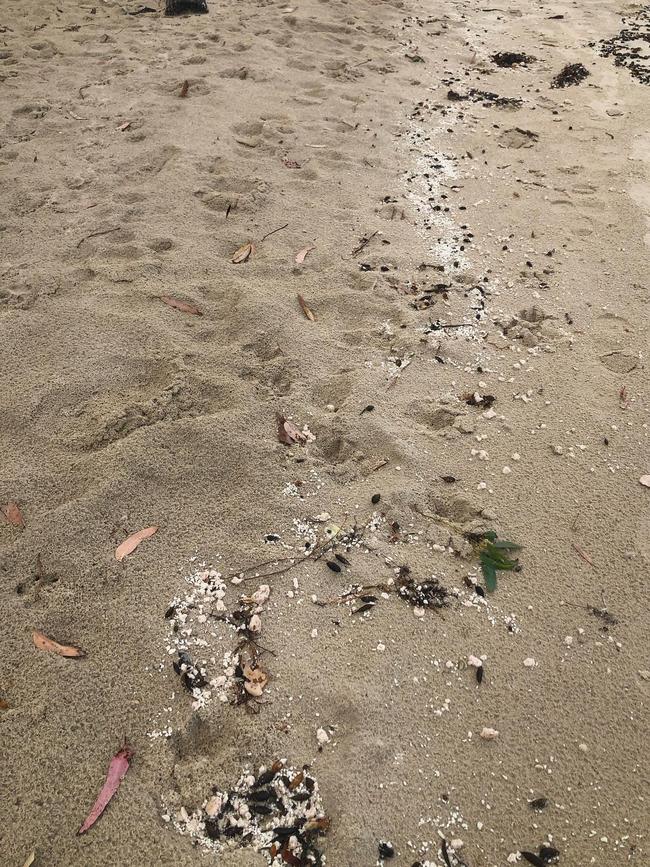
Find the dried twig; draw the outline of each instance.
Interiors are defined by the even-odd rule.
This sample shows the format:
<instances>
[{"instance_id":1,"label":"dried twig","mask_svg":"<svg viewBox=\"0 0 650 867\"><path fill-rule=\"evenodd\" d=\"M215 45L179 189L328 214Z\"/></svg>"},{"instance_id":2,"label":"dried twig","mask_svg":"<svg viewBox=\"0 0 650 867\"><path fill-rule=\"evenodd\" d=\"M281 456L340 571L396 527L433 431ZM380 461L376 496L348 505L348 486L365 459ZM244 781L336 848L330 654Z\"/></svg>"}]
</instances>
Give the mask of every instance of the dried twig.
<instances>
[{"instance_id":1,"label":"dried twig","mask_svg":"<svg viewBox=\"0 0 650 867\"><path fill-rule=\"evenodd\" d=\"M278 232L288 227L289 223L287 223L271 231L266 234L260 239L259 243L263 242L265 239Z\"/></svg>"},{"instance_id":2,"label":"dried twig","mask_svg":"<svg viewBox=\"0 0 650 867\"><path fill-rule=\"evenodd\" d=\"M79 248L83 242L91 238L115 232L120 230L122 226L118 226L110 229L95 231L84 237L77 243L76 247Z\"/></svg>"},{"instance_id":3,"label":"dried twig","mask_svg":"<svg viewBox=\"0 0 650 867\"><path fill-rule=\"evenodd\" d=\"M351 255L354 256L361 252L378 233L378 231L376 231L367 237L364 237L359 245L352 251Z\"/></svg>"}]
</instances>

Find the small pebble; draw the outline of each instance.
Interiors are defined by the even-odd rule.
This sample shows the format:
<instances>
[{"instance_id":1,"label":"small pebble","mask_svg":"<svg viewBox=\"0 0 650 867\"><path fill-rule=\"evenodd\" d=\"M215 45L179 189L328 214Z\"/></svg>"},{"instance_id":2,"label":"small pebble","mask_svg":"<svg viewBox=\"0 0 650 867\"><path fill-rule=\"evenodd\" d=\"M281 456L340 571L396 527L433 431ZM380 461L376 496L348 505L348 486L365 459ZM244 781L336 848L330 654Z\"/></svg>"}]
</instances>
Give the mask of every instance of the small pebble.
<instances>
[{"instance_id":1,"label":"small pebble","mask_svg":"<svg viewBox=\"0 0 650 867\"><path fill-rule=\"evenodd\" d=\"M523 661L524 666L528 668L532 668L536 666L536 662L534 658L530 657L528 657Z\"/></svg>"}]
</instances>

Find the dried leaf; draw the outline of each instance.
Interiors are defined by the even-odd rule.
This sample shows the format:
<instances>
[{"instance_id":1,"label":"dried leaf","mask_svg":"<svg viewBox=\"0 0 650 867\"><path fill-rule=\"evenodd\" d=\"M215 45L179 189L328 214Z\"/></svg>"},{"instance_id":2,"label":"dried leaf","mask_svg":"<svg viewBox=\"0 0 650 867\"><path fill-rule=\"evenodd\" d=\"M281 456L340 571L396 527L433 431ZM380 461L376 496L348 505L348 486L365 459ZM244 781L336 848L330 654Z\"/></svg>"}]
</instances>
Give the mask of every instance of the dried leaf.
<instances>
[{"instance_id":1,"label":"dried leaf","mask_svg":"<svg viewBox=\"0 0 650 867\"><path fill-rule=\"evenodd\" d=\"M169 296L160 296L160 300L169 306L182 312L194 315L201 316L203 315L202 311L195 306Z\"/></svg>"},{"instance_id":2,"label":"dried leaf","mask_svg":"<svg viewBox=\"0 0 650 867\"><path fill-rule=\"evenodd\" d=\"M296 790L302 783L304 779L304 772L300 770L294 777L289 784L288 788L292 791Z\"/></svg>"},{"instance_id":3,"label":"dried leaf","mask_svg":"<svg viewBox=\"0 0 650 867\"><path fill-rule=\"evenodd\" d=\"M325 816L312 819L307 821L303 828L304 832L311 832L316 831L324 833L329 829L331 822L329 818Z\"/></svg>"},{"instance_id":4,"label":"dried leaf","mask_svg":"<svg viewBox=\"0 0 650 867\"><path fill-rule=\"evenodd\" d=\"M184 98L187 97L188 92L189 88L189 82L188 80L184 80L179 94L180 98Z\"/></svg>"},{"instance_id":5,"label":"dried leaf","mask_svg":"<svg viewBox=\"0 0 650 867\"><path fill-rule=\"evenodd\" d=\"M316 317L312 310L310 309L302 295L298 293L297 298L301 308L306 318L312 322L316 322Z\"/></svg>"},{"instance_id":6,"label":"dried leaf","mask_svg":"<svg viewBox=\"0 0 650 867\"><path fill-rule=\"evenodd\" d=\"M278 437L280 442L284 444L291 445L298 443L303 445L307 439L297 426L283 416L278 416Z\"/></svg>"},{"instance_id":7,"label":"dried leaf","mask_svg":"<svg viewBox=\"0 0 650 867\"><path fill-rule=\"evenodd\" d=\"M42 632L35 630L32 635L34 645L38 649L56 654L63 657L70 658L82 658L86 656L86 652L78 646L72 645L63 645L47 636Z\"/></svg>"},{"instance_id":8,"label":"dried leaf","mask_svg":"<svg viewBox=\"0 0 650 867\"><path fill-rule=\"evenodd\" d=\"M24 527L24 519L21 510L16 502L11 501L0 507L0 511L3 515L6 521L12 525L18 527Z\"/></svg>"},{"instance_id":9,"label":"dried leaf","mask_svg":"<svg viewBox=\"0 0 650 867\"><path fill-rule=\"evenodd\" d=\"M10 707L9 703L5 700L4 699L0 699L0 710L6 710Z\"/></svg>"},{"instance_id":10,"label":"dried leaf","mask_svg":"<svg viewBox=\"0 0 650 867\"><path fill-rule=\"evenodd\" d=\"M254 252L254 245L250 242L243 245L234 252L231 259L232 263L237 264L246 262Z\"/></svg>"},{"instance_id":11,"label":"dried leaf","mask_svg":"<svg viewBox=\"0 0 650 867\"><path fill-rule=\"evenodd\" d=\"M581 558L582 559L591 566L595 568L594 562L588 554L576 544L572 542L572 547Z\"/></svg>"},{"instance_id":12,"label":"dried leaf","mask_svg":"<svg viewBox=\"0 0 650 867\"><path fill-rule=\"evenodd\" d=\"M120 131L124 131L128 129L131 125L131 121L128 121L119 126L118 129Z\"/></svg>"},{"instance_id":13,"label":"dried leaf","mask_svg":"<svg viewBox=\"0 0 650 867\"><path fill-rule=\"evenodd\" d=\"M92 827L103 812L117 791L129 768L134 752L129 746L125 745L113 757L110 762L105 782L90 812L77 833L79 835L85 833Z\"/></svg>"},{"instance_id":14,"label":"dried leaf","mask_svg":"<svg viewBox=\"0 0 650 867\"><path fill-rule=\"evenodd\" d=\"M115 552L115 558L119 561L123 560L127 555L133 552L142 541L150 537L156 533L158 528L157 526L153 526L141 530L131 535L123 542L118 546Z\"/></svg>"},{"instance_id":15,"label":"dried leaf","mask_svg":"<svg viewBox=\"0 0 650 867\"><path fill-rule=\"evenodd\" d=\"M650 474L646 474L646 475L641 476L639 480L640 484L646 487L650 487Z\"/></svg>"},{"instance_id":16,"label":"dried leaf","mask_svg":"<svg viewBox=\"0 0 650 867\"><path fill-rule=\"evenodd\" d=\"M312 245L306 247L302 249L296 254L295 259L295 263L302 264L305 260L306 256L316 247Z\"/></svg>"},{"instance_id":17,"label":"dried leaf","mask_svg":"<svg viewBox=\"0 0 650 867\"><path fill-rule=\"evenodd\" d=\"M23 867L31 867L35 859L35 851L33 850L29 855L23 865Z\"/></svg>"}]
</instances>

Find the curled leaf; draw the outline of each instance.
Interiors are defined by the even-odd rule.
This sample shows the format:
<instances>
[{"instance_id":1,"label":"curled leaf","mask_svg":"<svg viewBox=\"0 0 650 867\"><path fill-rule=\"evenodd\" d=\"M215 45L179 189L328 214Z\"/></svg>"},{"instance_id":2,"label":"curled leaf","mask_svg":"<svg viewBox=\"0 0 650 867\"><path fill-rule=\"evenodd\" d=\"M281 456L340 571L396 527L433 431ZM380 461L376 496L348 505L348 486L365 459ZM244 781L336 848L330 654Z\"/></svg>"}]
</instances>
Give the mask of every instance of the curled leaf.
<instances>
[{"instance_id":1,"label":"curled leaf","mask_svg":"<svg viewBox=\"0 0 650 867\"><path fill-rule=\"evenodd\" d=\"M288 445L292 445L298 443L302 445L307 441L305 434L292 422L283 416L278 416L278 438L281 443Z\"/></svg>"},{"instance_id":2,"label":"curled leaf","mask_svg":"<svg viewBox=\"0 0 650 867\"><path fill-rule=\"evenodd\" d=\"M117 791L129 768L134 753L133 749L126 745L113 756L110 762L105 782L90 812L77 833L79 835L83 834L90 829L101 815Z\"/></svg>"},{"instance_id":3,"label":"curled leaf","mask_svg":"<svg viewBox=\"0 0 650 867\"><path fill-rule=\"evenodd\" d=\"M23 867L31 867L35 859L36 855L34 849L28 856L26 860L23 865Z\"/></svg>"},{"instance_id":4,"label":"curled leaf","mask_svg":"<svg viewBox=\"0 0 650 867\"><path fill-rule=\"evenodd\" d=\"M188 80L184 80L182 84L179 96L182 98L188 97L187 96L189 89L189 82Z\"/></svg>"},{"instance_id":5,"label":"curled leaf","mask_svg":"<svg viewBox=\"0 0 650 867\"><path fill-rule=\"evenodd\" d=\"M60 656L68 658L82 658L86 656L86 651L75 645L64 645L50 638L42 632L35 630L32 634L33 642L36 648L47 652L54 653Z\"/></svg>"},{"instance_id":6,"label":"curled leaf","mask_svg":"<svg viewBox=\"0 0 650 867\"><path fill-rule=\"evenodd\" d=\"M169 306L182 312L194 315L201 316L203 315L201 310L195 306L169 296L161 296L159 299Z\"/></svg>"},{"instance_id":7,"label":"curled leaf","mask_svg":"<svg viewBox=\"0 0 650 867\"><path fill-rule=\"evenodd\" d=\"M8 523L14 526L22 528L24 527L24 519L21 511L17 503L13 501L11 501L0 507L0 511Z\"/></svg>"},{"instance_id":8,"label":"curled leaf","mask_svg":"<svg viewBox=\"0 0 650 867\"><path fill-rule=\"evenodd\" d=\"M306 318L312 322L316 322L316 317L312 310L310 309L302 295L298 293L297 298L301 308Z\"/></svg>"},{"instance_id":9,"label":"curled leaf","mask_svg":"<svg viewBox=\"0 0 650 867\"><path fill-rule=\"evenodd\" d=\"M143 529L131 535L117 547L115 554L115 558L119 561L123 560L127 555L133 552L142 541L150 537L156 533L158 528L157 526L147 528Z\"/></svg>"},{"instance_id":10,"label":"curled leaf","mask_svg":"<svg viewBox=\"0 0 650 867\"><path fill-rule=\"evenodd\" d=\"M316 247L312 245L306 247L302 249L296 254L295 259L295 263L302 264L305 260L306 256Z\"/></svg>"},{"instance_id":11,"label":"curled leaf","mask_svg":"<svg viewBox=\"0 0 650 867\"><path fill-rule=\"evenodd\" d=\"M233 254L231 260L235 264L240 264L246 262L254 252L254 245L250 242L238 248Z\"/></svg>"}]
</instances>

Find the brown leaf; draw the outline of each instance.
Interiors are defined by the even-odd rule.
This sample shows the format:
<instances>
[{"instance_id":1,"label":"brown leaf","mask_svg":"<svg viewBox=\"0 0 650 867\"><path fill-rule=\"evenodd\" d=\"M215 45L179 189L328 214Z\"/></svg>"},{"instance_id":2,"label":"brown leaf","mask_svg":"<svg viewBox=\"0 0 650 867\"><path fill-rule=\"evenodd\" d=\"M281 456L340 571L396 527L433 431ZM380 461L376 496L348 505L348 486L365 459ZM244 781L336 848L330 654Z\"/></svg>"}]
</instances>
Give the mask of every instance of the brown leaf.
<instances>
[{"instance_id":1,"label":"brown leaf","mask_svg":"<svg viewBox=\"0 0 650 867\"><path fill-rule=\"evenodd\" d=\"M315 249L315 246L311 245L302 249L296 254L295 258L295 262L299 264L303 263L306 257L311 251Z\"/></svg>"},{"instance_id":2,"label":"brown leaf","mask_svg":"<svg viewBox=\"0 0 650 867\"><path fill-rule=\"evenodd\" d=\"M160 296L160 300L169 306L182 312L194 315L201 316L203 315L201 310L195 306L169 296Z\"/></svg>"},{"instance_id":3,"label":"brown leaf","mask_svg":"<svg viewBox=\"0 0 650 867\"><path fill-rule=\"evenodd\" d=\"M35 856L35 851L32 851L27 858L23 865L23 867L31 867L35 859L36 855Z\"/></svg>"},{"instance_id":4,"label":"brown leaf","mask_svg":"<svg viewBox=\"0 0 650 867\"><path fill-rule=\"evenodd\" d=\"M24 519L21 511L17 503L13 501L11 501L0 507L0 511L7 522L14 526L24 528Z\"/></svg>"},{"instance_id":5,"label":"brown leaf","mask_svg":"<svg viewBox=\"0 0 650 867\"><path fill-rule=\"evenodd\" d=\"M119 126L118 130L120 131L124 131L128 129L131 125L131 121L128 121Z\"/></svg>"},{"instance_id":6,"label":"brown leaf","mask_svg":"<svg viewBox=\"0 0 650 867\"><path fill-rule=\"evenodd\" d=\"M329 829L331 822L329 818L323 815L322 817L311 819L304 826L304 831L307 832L317 831L321 832L325 832Z\"/></svg>"},{"instance_id":7,"label":"brown leaf","mask_svg":"<svg viewBox=\"0 0 650 867\"><path fill-rule=\"evenodd\" d=\"M316 322L316 317L312 310L310 309L302 295L298 293L297 298L301 308L306 318L312 322Z\"/></svg>"},{"instance_id":8,"label":"brown leaf","mask_svg":"<svg viewBox=\"0 0 650 867\"><path fill-rule=\"evenodd\" d=\"M251 241L237 249L233 254L231 260L235 264L240 264L246 262L254 252L254 246Z\"/></svg>"},{"instance_id":9,"label":"brown leaf","mask_svg":"<svg viewBox=\"0 0 650 867\"><path fill-rule=\"evenodd\" d=\"M68 658L85 658L86 652L78 646L72 645L63 645L47 636L42 632L35 630L32 635L33 641L36 648Z\"/></svg>"},{"instance_id":10,"label":"brown leaf","mask_svg":"<svg viewBox=\"0 0 650 867\"><path fill-rule=\"evenodd\" d=\"M79 835L84 834L92 827L108 805L117 791L129 768L131 759L134 753L133 749L125 745L115 754L111 760L104 784L90 812L77 833Z\"/></svg>"},{"instance_id":11,"label":"brown leaf","mask_svg":"<svg viewBox=\"0 0 650 867\"><path fill-rule=\"evenodd\" d=\"M10 707L9 703L5 700L4 699L0 699L0 710L5 710L9 708Z\"/></svg>"},{"instance_id":12,"label":"brown leaf","mask_svg":"<svg viewBox=\"0 0 650 867\"><path fill-rule=\"evenodd\" d=\"M278 437L280 442L284 444L291 445L298 443L303 444L307 441L305 435L290 421L283 416L278 416Z\"/></svg>"},{"instance_id":13,"label":"brown leaf","mask_svg":"<svg viewBox=\"0 0 650 867\"><path fill-rule=\"evenodd\" d=\"M131 535L118 546L115 552L115 557L119 562L136 549L140 542L150 537L156 533L158 528L157 526L153 526L141 530Z\"/></svg>"},{"instance_id":14,"label":"brown leaf","mask_svg":"<svg viewBox=\"0 0 650 867\"><path fill-rule=\"evenodd\" d=\"M292 792L300 786L304 779L304 772L300 770L294 777L289 784L289 788Z\"/></svg>"},{"instance_id":15,"label":"brown leaf","mask_svg":"<svg viewBox=\"0 0 650 867\"><path fill-rule=\"evenodd\" d=\"M189 82L188 80L184 80L182 85L181 88L179 96L182 98L188 97L187 96L189 88Z\"/></svg>"}]
</instances>

